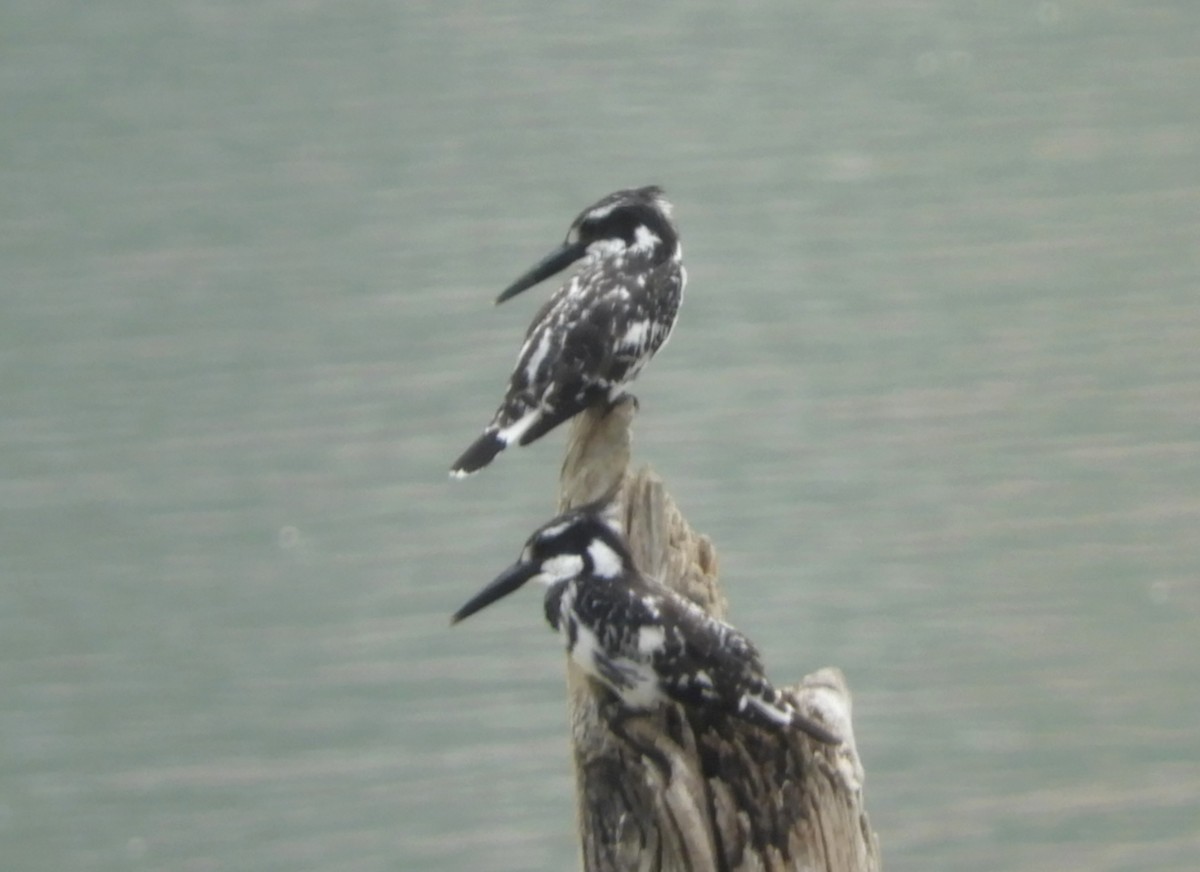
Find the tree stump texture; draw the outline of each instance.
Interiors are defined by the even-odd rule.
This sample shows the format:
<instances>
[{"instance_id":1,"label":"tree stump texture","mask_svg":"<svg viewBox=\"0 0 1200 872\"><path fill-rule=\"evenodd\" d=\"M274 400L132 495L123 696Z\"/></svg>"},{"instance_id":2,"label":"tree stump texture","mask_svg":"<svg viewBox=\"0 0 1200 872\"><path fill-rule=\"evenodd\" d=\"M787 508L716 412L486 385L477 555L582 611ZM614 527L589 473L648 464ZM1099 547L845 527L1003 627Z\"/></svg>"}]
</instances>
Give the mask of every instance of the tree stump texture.
<instances>
[{"instance_id":1,"label":"tree stump texture","mask_svg":"<svg viewBox=\"0 0 1200 872\"><path fill-rule=\"evenodd\" d=\"M569 711L576 776L578 817L584 872L733 872L803 870L830 872L875 872L881 868L878 846L863 804L863 772L853 737L850 694L840 670L825 667L787 689L800 710L843 740L839 746L823 746L798 731L774 735L729 717L715 717L671 705L651 714L626 717L613 729L617 707L610 694L568 663ZM717 583L717 557L710 540L692 531L657 477L649 468L630 473L630 427L637 403L629 398L608 409L593 408L573 419L560 481L560 511L610 496L639 569L723 619L726 605Z\"/></svg>"}]
</instances>

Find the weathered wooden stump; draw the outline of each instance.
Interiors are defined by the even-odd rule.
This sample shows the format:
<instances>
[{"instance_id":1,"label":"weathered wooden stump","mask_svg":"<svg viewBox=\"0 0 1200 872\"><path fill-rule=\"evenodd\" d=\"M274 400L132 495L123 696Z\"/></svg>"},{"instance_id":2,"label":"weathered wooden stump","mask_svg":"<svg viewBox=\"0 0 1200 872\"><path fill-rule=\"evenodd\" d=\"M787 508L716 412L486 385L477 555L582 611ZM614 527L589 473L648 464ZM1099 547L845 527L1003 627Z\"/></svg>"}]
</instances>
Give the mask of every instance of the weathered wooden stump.
<instances>
[{"instance_id":1,"label":"weathered wooden stump","mask_svg":"<svg viewBox=\"0 0 1200 872\"><path fill-rule=\"evenodd\" d=\"M797 731L786 735L770 734L730 718L713 719L671 705L658 713L627 718L615 733L611 726L615 707L606 693L569 663L568 686L583 867L588 872L720 872L812 870L827 872L874 872L880 868L879 850L862 801L863 772L852 733L850 693L839 670L824 668L788 689L802 710L843 740L840 746L822 746ZM715 616L724 617L725 603L717 584L717 557L709 539L692 531L655 474L647 468L630 474L630 426L637 404L627 400L609 410L591 409L573 420L560 481L560 511L611 494L640 571L690 598Z\"/></svg>"}]
</instances>

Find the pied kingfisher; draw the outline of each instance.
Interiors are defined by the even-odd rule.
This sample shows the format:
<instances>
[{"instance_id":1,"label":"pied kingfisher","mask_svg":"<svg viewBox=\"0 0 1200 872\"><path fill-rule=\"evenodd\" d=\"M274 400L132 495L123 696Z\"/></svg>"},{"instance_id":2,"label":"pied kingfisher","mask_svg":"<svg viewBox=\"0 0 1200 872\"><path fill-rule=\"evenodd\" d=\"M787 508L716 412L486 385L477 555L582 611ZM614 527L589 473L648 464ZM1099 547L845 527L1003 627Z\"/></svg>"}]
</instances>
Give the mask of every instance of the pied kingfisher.
<instances>
[{"instance_id":1,"label":"pied kingfisher","mask_svg":"<svg viewBox=\"0 0 1200 872\"><path fill-rule=\"evenodd\" d=\"M513 443L528 444L596 402L614 402L655 353L666 343L674 325L686 281L679 236L671 218L671 206L660 188L653 186L614 192L580 213L570 226L564 242L497 296L497 305L583 259L582 268L558 290L535 316L522 346L504 398L490 424L452 466L450 475L461 478L487 465L502 450Z\"/></svg>"},{"instance_id":2,"label":"pied kingfisher","mask_svg":"<svg viewBox=\"0 0 1200 872\"><path fill-rule=\"evenodd\" d=\"M838 744L837 736L805 717L766 679L758 651L748 638L728 624L711 617L691 601L642 575L635 567L627 544L620 531L606 520L599 505L594 504L563 514L538 529L528 540L518 560L452 615L455 624L534 579L549 587L544 601L547 621L565 640L567 653L584 672L614 693L627 711L648 711L670 700L693 708L724 713L773 731L794 728L825 744Z\"/></svg>"}]
</instances>

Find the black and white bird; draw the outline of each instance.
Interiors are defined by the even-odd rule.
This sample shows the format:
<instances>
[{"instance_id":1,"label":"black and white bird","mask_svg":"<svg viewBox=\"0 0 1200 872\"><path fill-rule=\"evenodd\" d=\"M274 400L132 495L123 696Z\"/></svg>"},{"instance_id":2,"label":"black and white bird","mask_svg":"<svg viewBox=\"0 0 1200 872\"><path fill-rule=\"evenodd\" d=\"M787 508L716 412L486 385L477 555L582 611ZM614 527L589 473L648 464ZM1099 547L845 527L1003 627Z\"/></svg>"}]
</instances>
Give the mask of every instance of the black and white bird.
<instances>
[{"instance_id":1,"label":"black and white bird","mask_svg":"<svg viewBox=\"0 0 1200 872\"><path fill-rule=\"evenodd\" d=\"M825 745L840 742L831 732L803 716L766 678L759 653L750 640L732 626L710 616L692 602L642 575L635 567L626 541L617 527L607 521L596 504L563 514L538 529L528 540L518 560L452 615L455 624L533 580L546 585L545 612L548 623L563 636L568 656L592 678L614 693L626 711L651 710L668 701L711 712L721 712L769 730L797 729Z\"/></svg>"},{"instance_id":2,"label":"black and white bird","mask_svg":"<svg viewBox=\"0 0 1200 872\"><path fill-rule=\"evenodd\" d=\"M451 467L451 476L464 477L487 465L501 450L514 443L526 445L595 403L615 401L669 337L675 322L686 280L679 237L671 218L672 207L659 187L618 190L581 212L571 225L563 243L501 293L495 302L501 303L582 259L582 266L539 311L528 330L503 400L488 427Z\"/></svg>"}]
</instances>

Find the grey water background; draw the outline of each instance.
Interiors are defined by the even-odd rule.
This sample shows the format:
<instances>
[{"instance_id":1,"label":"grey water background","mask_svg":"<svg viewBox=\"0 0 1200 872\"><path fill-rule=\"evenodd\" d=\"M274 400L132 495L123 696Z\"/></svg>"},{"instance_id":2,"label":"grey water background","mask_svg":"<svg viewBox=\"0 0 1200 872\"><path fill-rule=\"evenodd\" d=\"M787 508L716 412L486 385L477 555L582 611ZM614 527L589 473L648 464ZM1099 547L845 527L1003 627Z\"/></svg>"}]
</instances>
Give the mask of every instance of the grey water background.
<instances>
[{"instance_id":1,"label":"grey water background","mask_svg":"<svg viewBox=\"0 0 1200 872\"><path fill-rule=\"evenodd\" d=\"M451 630L446 616L515 555L526 534L552 514L562 433L504 456L476 479L452 484L444 470L489 417L543 287L495 310L492 296L556 241L578 209L614 188L659 182L675 200L691 281L676 336L637 383L636 459L655 465L693 525L715 539L733 620L759 643L778 681L837 664L852 685L868 807L888 869L1195 870L1200 859L1200 193L1200 19L1192 2L618 3L110 2L6 4L0 13L0 865L7 870L527 870L577 867L560 651L530 590Z\"/></svg>"}]
</instances>

